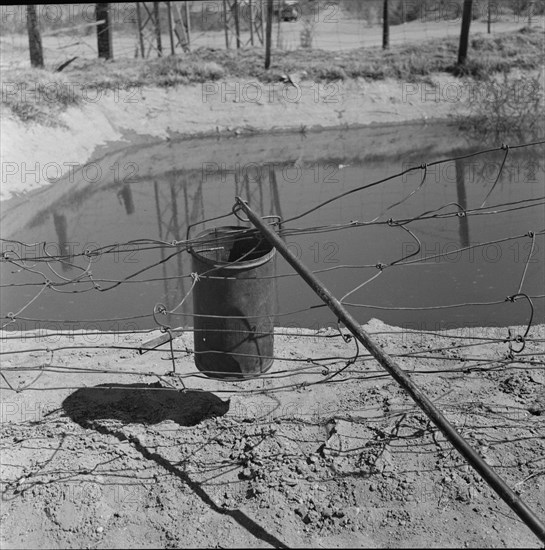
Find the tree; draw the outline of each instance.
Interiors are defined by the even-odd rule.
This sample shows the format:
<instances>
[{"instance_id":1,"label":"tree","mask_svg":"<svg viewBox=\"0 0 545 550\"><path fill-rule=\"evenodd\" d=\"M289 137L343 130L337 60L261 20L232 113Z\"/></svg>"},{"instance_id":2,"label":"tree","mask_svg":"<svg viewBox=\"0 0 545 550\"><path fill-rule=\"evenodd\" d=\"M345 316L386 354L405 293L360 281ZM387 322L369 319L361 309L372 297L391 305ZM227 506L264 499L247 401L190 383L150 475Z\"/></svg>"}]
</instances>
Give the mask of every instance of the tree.
<instances>
[{"instance_id":1,"label":"tree","mask_svg":"<svg viewBox=\"0 0 545 550\"><path fill-rule=\"evenodd\" d=\"M383 49L389 49L389 11L388 0L383 0L383 38L382 45Z\"/></svg>"},{"instance_id":2,"label":"tree","mask_svg":"<svg viewBox=\"0 0 545 550\"><path fill-rule=\"evenodd\" d=\"M458 65L464 65L466 61L467 55L470 25L472 13L472 0L464 0L462 17L461 30L458 58Z\"/></svg>"},{"instance_id":3,"label":"tree","mask_svg":"<svg viewBox=\"0 0 545 550\"><path fill-rule=\"evenodd\" d=\"M36 9L36 5L27 5L27 27L29 42L30 60L32 68L33 67L43 68L44 64L43 57L43 51L41 37L38 24Z\"/></svg>"},{"instance_id":4,"label":"tree","mask_svg":"<svg viewBox=\"0 0 545 550\"><path fill-rule=\"evenodd\" d=\"M271 57L271 44L272 34L273 12L273 0L268 0L267 5L266 28L265 56L265 69L268 69L270 67Z\"/></svg>"},{"instance_id":5,"label":"tree","mask_svg":"<svg viewBox=\"0 0 545 550\"><path fill-rule=\"evenodd\" d=\"M98 57L106 59L113 59L113 52L111 40L111 28L109 22L109 3L97 3L96 6L95 15L97 23L97 35Z\"/></svg>"}]
</instances>

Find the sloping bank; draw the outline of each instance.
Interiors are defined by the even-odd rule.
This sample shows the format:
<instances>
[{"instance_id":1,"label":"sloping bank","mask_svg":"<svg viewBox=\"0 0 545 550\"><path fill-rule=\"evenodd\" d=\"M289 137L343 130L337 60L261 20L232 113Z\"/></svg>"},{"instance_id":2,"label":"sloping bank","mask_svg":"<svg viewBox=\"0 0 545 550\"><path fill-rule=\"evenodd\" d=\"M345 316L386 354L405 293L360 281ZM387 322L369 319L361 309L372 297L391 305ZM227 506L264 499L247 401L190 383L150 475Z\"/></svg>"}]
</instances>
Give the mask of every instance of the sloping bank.
<instances>
[{"instance_id":1,"label":"sloping bank","mask_svg":"<svg viewBox=\"0 0 545 550\"><path fill-rule=\"evenodd\" d=\"M158 142L191 136L233 136L289 130L304 132L320 129L389 125L449 118L464 111L468 95L468 84L447 74L434 76L428 83L403 82L391 79L369 82L362 79L341 81L325 84L303 81L294 83L260 83L248 80L230 80L167 88L146 87L123 90L105 90L85 94L79 104L59 114L57 127L23 122L5 108L0 133L3 164L1 198L6 199L13 194L24 193L59 179L69 171L74 164L83 164L128 144Z\"/></svg>"}]
</instances>

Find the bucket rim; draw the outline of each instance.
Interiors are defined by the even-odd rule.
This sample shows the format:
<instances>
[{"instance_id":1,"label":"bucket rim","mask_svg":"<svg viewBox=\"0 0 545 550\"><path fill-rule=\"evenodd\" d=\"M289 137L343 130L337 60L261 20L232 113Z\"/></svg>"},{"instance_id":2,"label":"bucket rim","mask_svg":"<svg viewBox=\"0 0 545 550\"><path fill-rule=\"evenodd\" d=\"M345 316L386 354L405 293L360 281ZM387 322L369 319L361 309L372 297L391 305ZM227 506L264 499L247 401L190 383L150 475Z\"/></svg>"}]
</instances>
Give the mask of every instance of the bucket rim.
<instances>
[{"instance_id":1,"label":"bucket rim","mask_svg":"<svg viewBox=\"0 0 545 550\"><path fill-rule=\"evenodd\" d=\"M259 232L251 228L246 228L238 226L221 226L204 230L195 236L193 240L193 245L188 245L187 250L193 257L208 265L230 271L242 271L258 267L266 263L275 257L276 249L271 243L271 250L259 258L235 263L211 259L202 255L192 247L200 240L204 240L205 237L220 230L224 230L228 233L251 231Z\"/></svg>"}]
</instances>

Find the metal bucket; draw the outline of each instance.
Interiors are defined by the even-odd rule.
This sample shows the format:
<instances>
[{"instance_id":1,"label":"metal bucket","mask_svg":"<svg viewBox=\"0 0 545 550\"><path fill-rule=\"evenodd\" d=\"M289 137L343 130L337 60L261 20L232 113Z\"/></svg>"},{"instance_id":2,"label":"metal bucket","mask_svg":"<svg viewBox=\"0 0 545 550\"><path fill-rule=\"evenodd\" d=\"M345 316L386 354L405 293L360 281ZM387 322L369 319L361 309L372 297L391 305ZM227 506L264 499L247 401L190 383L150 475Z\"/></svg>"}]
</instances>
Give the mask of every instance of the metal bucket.
<instances>
[{"instance_id":1,"label":"metal bucket","mask_svg":"<svg viewBox=\"0 0 545 550\"><path fill-rule=\"evenodd\" d=\"M189 251L192 256L192 268L199 276L193 292L195 365L200 371L212 378L254 378L268 371L273 363L275 302L276 298L274 271L275 248L266 241L258 232L234 226L225 226L204 231L197 236Z\"/></svg>"}]
</instances>

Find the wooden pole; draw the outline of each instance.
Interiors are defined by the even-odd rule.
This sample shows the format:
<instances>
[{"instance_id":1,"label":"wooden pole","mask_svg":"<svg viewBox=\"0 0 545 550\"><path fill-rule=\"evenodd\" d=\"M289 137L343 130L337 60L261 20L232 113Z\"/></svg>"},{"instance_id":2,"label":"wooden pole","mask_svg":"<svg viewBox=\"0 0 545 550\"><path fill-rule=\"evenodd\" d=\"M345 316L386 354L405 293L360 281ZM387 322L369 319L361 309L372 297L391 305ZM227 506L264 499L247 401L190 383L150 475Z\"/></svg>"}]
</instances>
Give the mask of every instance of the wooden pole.
<instances>
[{"instance_id":1,"label":"wooden pole","mask_svg":"<svg viewBox=\"0 0 545 550\"><path fill-rule=\"evenodd\" d=\"M257 0L259 3L259 20L261 32L261 44L263 44L265 40L264 34L265 32L265 24L264 17L265 11L264 4L264 0ZM256 34L257 32L257 25L256 27Z\"/></svg>"},{"instance_id":2,"label":"wooden pole","mask_svg":"<svg viewBox=\"0 0 545 550\"><path fill-rule=\"evenodd\" d=\"M253 47L254 43L254 30L253 11L252 0L249 0L248 7L248 12L250 31L250 43Z\"/></svg>"},{"instance_id":3,"label":"wooden pole","mask_svg":"<svg viewBox=\"0 0 545 550\"><path fill-rule=\"evenodd\" d=\"M388 0L383 0L383 32L382 49L389 49L389 11Z\"/></svg>"},{"instance_id":4,"label":"wooden pole","mask_svg":"<svg viewBox=\"0 0 545 550\"><path fill-rule=\"evenodd\" d=\"M43 51L41 37L38 25L36 10L36 6L28 4L26 12L27 14L27 28L29 43L29 49L31 66L34 67L43 68L44 64L43 57Z\"/></svg>"},{"instance_id":5,"label":"wooden pole","mask_svg":"<svg viewBox=\"0 0 545 550\"><path fill-rule=\"evenodd\" d=\"M267 8L266 31L265 58L265 69L269 69L271 61L271 41L272 35L273 13L273 0L267 0Z\"/></svg>"},{"instance_id":6,"label":"wooden pole","mask_svg":"<svg viewBox=\"0 0 545 550\"><path fill-rule=\"evenodd\" d=\"M189 3L187 0L184 4L186 21L187 47L189 50L191 47L191 23L190 16Z\"/></svg>"},{"instance_id":7,"label":"wooden pole","mask_svg":"<svg viewBox=\"0 0 545 550\"><path fill-rule=\"evenodd\" d=\"M472 0L464 0L462 17L461 30L458 58L458 65L464 65L466 61L467 56L469 33L471 19L472 7Z\"/></svg>"},{"instance_id":8,"label":"wooden pole","mask_svg":"<svg viewBox=\"0 0 545 550\"><path fill-rule=\"evenodd\" d=\"M169 35L170 43L171 55L175 55L175 48L173 28L172 9L171 2L167 0L166 4L167 6Z\"/></svg>"},{"instance_id":9,"label":"wooden pole","mask_svg":"<svg viewBox=\"0 0 545 550\"><path fill-rule=\"evenodd\" d=\"M142 21L140 3L136 1L137 28L138 27L137 29L139 40L141 56L143 58L145 58L145 48L142 29Z\"/></svg>"},{"instance_id":10,"label":"wooden pole","mask_svg":"<svg viewBox=\"0 0 545 550\"><path fill-rule=\"evenodd\" d=\"M111 37L111 28L109 18L109 3L96 3L95 16L97 22L102 21L102 23L97 24L97 36L98 58L113 59L113 53Z\"/></svg>"},{"instance_id":11,"label":"wooden pole","mask_svg":"<svg viewBox=\"0 0 545 550\"><path fill-rule=\"evenodd\" d=\"M155 25L156 40L158 55L160 57L162 57L162 51L161 30L160 21L159 2L153 2L153 6Z\"/></svg>"},{"instance_id":12,"label":"wooden pole","mask_svg":"<svg viewBox=\"0 0 545 550\"><path fill-rule=\"evenodd\" d=\"M233 0L232 8L234 15L235 28L236 38L236 46L238 50L241 47L240 32L239 9L238 0Z\"/></svg>"},{"instance_id":13,"label":"wooden pole","mask_svg":"<svg viewBox=\"0 0 545 550\"><path fill-rule=\"evenodd\" d=\"M282 11L282 6L280 3L279 5L277 29L277 37L276 46L279 50L281 47L281 31Z\"/></svg>"},{"instance_id":14,"label":"wooden pole","mask_svg":"<svg viewBox=\"0 0 545 550\"><path fill-rule=\"evenodd\" d=\"M490 34L491 32L491 0L488 0L487 7L487 33Z\"/></svg>"},{"instance_id":15,"label":"wooden pole","mask_svg":"<svg viewBox=\"0 0 545 550\"><path fill-rule=\"evenodd\" d=\"M227 4L226 0L223 0L223 8L224 28L226 45L226 49L229 49L229 40L228 25Z\"/></svg>"}]
</instances>

